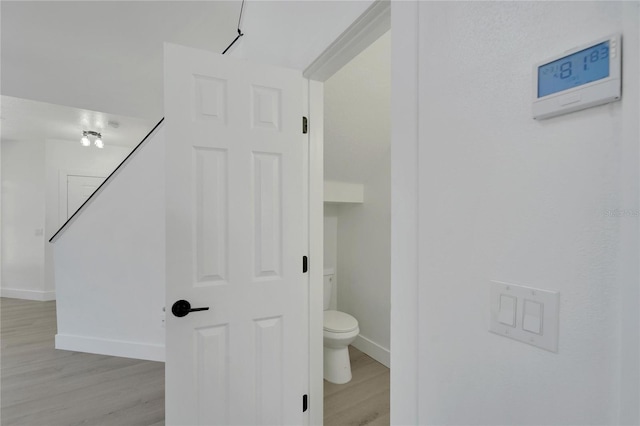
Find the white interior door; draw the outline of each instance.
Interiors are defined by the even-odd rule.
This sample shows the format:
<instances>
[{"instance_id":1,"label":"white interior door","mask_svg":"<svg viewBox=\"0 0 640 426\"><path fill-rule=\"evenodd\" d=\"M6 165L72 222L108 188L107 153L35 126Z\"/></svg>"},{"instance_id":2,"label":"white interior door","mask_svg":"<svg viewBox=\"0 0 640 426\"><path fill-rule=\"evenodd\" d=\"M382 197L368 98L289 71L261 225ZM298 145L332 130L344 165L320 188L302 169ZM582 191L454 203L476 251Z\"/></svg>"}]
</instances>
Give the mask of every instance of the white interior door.
<instances>
[{"instance_id":1,"label":"white interior door","mask_svg":"<svg viewBox=\"0 0 640 426\"><path fill-rule=\"evenodd\" d=\"M74 175L67 175L67 192L66 215L65 221L72 216L93 193L100 185L104 181L105 177Z\"/></svg>"},{"instance_id":2,"label":"white interior door","mask_svg":"<svg viewBox=\"0 0 640 426\"><path fill-rule=\"evenodd\" d=\"M301 401L308 388L308 274L303 273L302 258L306 254L304 220L306 197L303 174L305 138L302 134L303 80L300 72L241 61L208 52L167 44L165 50L166 202L167 225L166 417L167 424L203 425L304 424L308 420ZM192 312L183 317L173 316L171 308L177 300L187 300L193 308L206 307L210 310Z\"/></svg>"}]
</instances>

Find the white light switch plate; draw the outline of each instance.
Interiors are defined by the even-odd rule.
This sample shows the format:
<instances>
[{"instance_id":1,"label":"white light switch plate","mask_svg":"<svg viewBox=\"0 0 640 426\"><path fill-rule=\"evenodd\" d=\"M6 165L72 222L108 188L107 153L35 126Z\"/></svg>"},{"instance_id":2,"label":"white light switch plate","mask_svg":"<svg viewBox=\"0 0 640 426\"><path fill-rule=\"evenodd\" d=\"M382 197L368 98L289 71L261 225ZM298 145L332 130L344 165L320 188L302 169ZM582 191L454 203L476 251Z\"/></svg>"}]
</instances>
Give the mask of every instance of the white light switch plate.
<instances>
[{"instance_id":1,"label":"white light switch plate","mask_svg":"<svg viewBox=\"0 0 640 426\"><path fill-rule=\"evenodd\" d=\"M490 322L489 330L494 333L554 352L558 352L559 306L559 292L545 290L496 281L491 281ZM523 328L524 322L524 308L525 300L538 303L542 306L542 314L539 333L528 331ZM500 299L502 295L516 298L515 326L511 326L500 321ZM526 327L531 329L530 316Z\"/></svg>"}]
</instances>

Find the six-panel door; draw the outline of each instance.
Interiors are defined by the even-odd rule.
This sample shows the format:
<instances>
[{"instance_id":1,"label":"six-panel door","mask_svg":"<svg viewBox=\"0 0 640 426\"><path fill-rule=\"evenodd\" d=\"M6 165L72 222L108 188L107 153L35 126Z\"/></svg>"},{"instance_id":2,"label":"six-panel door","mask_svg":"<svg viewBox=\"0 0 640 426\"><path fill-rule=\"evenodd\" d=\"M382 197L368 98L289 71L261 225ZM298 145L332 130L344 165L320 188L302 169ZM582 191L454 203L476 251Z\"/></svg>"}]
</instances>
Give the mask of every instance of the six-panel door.
<instances>
[{"instance_id":1,"label":"six-panel door","mask_svg":"<svg viewBox=\"0 0 640 426\"><path fill-rule=\"evenodd\" d=\"M302 80L300 72L254 64L203 51L167 44L165 48L166 182L167 299L166 424L210 425L249 424L303 424L302 399L308 379L308 277L302 270L302 256L306 254L304 220L303 138L301 130ZM180 298L189 301L193 308L210 307L207 311L193 312L179 319L171 314L171 305Z\"/></svg>"}]
</instances>

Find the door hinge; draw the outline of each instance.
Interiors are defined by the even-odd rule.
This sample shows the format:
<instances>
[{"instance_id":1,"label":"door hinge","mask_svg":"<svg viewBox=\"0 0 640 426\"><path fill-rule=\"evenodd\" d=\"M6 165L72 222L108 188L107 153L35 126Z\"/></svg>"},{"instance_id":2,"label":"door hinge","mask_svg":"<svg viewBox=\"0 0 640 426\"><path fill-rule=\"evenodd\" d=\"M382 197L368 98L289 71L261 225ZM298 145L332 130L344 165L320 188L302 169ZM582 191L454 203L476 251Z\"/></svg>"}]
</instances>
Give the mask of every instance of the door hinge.
<instances>
[{"instance_id":1,"label":"door hinge","mask_svg":"<svg viewBox=\"0 0 640 426\"><path fill-rule=\"evenodd\" d=\"M306 273L308 270L308 260L307 256L303 256L302 265L303 273Z\"/></svg>"},{"instance_id":2,"label":"door hinge","mask_svg":"<svg viewBox=\"0 0 640 426\"><path fill-rule=\"evenodd\" d=\"M303 134L307 134L308 132L308 118L303 116L302 125Z\"/></svg>"},{"instance_id":3,"label":"door hinge","mask_svg":"<svg viewBox=\"0 0 640 426\"><path fill-rule=\"evenodd\" d=\"M303 408L303 412L306 412L308 408L308 395L306 394L304 395L303 396L302 402Z\"/></svg>"}]
</instances>

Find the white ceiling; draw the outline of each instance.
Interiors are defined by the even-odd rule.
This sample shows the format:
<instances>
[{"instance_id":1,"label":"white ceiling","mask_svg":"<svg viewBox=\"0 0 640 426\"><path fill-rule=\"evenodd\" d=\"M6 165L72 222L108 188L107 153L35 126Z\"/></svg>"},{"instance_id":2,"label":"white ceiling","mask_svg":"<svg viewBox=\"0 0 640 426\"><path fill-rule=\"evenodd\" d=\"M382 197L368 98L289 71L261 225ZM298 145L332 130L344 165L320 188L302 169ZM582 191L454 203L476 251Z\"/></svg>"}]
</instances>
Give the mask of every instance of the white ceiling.
<instances>
[{"instance_id":1,"label":"white ceiling","mask_svg":"<svg viewBox=\"0 0 640 426\"><path fill-rule=\"evenodd\" d=\"M163 116L163 42L171 42L221 53L235 37L241 2L235 1L1 1L1 94L96 111L157 120ZM373 1L249 1L245 4L241 27L245 34L228 54L233 56L303 70L360 15Z\"/></svg>"},{"instance_id":2,"label":"white ceiling","mask_svg":"<svg viewBox=\"0 0 640 426\"><path fill-rule=\"evenodd\" d=\"M325 179L353 183L365 183L376 170L382 160L387 158L390 145L391 83L391 32L387 32L329 79L325 82L324 167Z\"/></svg>"},{"instance_id":3,"label":"white ceiling","mask_svg":"<svg viewBox=\"0 0 640 426\"><path fill-rule=\"evenodd\" d=\"M167 41L220 52L235 36L240 2L90 1L35 1L1 1L1 91L6 95L96 111L159 120L163 115L163 42Z\"/></svg>"},{"instance_id":4,"label":"white ceiling","mask_svg":"<svg viewBox=\"0 0 640 426\"><path fill-rule=\"evenodd\" d=\"M374 0L358 0L354 1L344 0L332 1L326 0L257 1L248 1L245 5L242 21L242 29L246 33L231 55L253 61L291 68L303 71L372 4Z\"/></svg>"},{"instance_id":5,"label":"white ceiling","mask_svg":"<svg viewBox=\"0 0 640 426\"><path fill-rule=\"evenodd\" d=\"M0 50L2 109L2 139L27 139L32 137L75 140L86 125L83 117L114 117L123 124L120 129L144 127L147 132L163 115L163 43L167 41L220 53L235 38L241 1L9 1L3 0L0 4ZM329 46L348 26L370 6L373 0L343 1L312 0L280 1L246 0L241 27L245 34L228 54L235 57L303 70ZM339 133L346 136L358 132L346 130ZM123 140L139 139L122 133ZM38 102L21 102L13 98L20 98ZM354 147L354 154L360 156L359 149ZM337 125L350 125L342 120ZM115 132L112 139L115 144L117 136Z\"/></svg>"},{"instance_id":6,"label":"white ceiling","mask_svg":"<svg viewBox=\"0 0 640 426\"><path fill-rule=\"evenodd\" d=\"M82 130L93 130L102 134L105 145L131 147L137 145L156 123L151 120L139 119L111 114L102 113L6 96L0 97L2 142L24 142L50 139L75 141L79 144L82 134ZM117 129L107 124L110 122L118 123Z\"/></svg>"}]
</instances>

